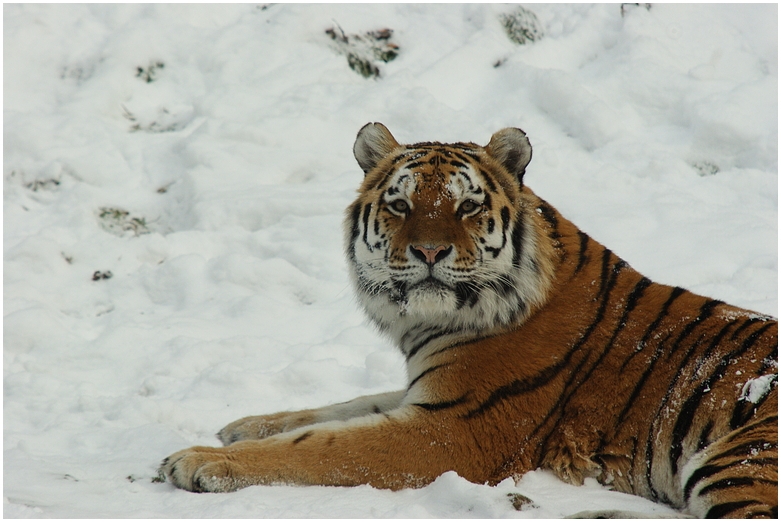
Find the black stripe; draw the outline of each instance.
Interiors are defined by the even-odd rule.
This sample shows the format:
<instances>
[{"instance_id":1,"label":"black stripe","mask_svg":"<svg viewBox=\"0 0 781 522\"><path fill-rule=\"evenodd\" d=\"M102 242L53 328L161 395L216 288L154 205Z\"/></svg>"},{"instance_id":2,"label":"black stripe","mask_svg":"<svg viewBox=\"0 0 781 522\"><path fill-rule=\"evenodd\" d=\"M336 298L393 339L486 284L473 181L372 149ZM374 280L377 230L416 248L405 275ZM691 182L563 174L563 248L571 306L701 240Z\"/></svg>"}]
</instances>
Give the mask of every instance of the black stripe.
<instances>
[{"instance_id":1,"label":"black stripe","mask_svg":"<svg viewBox=\"0 0 781 522\"><path fill-rule=\"evenodd\" d=\"M769 441L762 439L745 442L722 452L709 458L708 463L729 457L749 457L758 455L760 452L772 450L778 447L777 441ZM765 424L770 423L776 424L777 420L777 416L771 416L757 423L745 428L743 431L751 431L746 428L760 427ZM733 439L729 439L725 442L731 442Z\"/></svg>"},{"instance_id":2,"label":"black stripe","mask_svg":"<svg viewBox=\"0 0 781 522\"><path fill-rule=\"evenodd\" d=\"M559 239L561 237L558 231L558 221L555 210L550 205L543 201L538 207L541 216L549 223L553 230L550 235L551 238L555 240Z\"/></svg>"},{"instance_id":3,"label":"black stripe","mask_svg":"<svg viewBox=\"0 0 781 522\"><path fill-rule=\"evenodd\" d=\"M438 328L434 327L421 328L420 324L410 327L402 336L400 340L400 344L402 348L407 345L409 338L417 338L420 336L429 332L438 331Z\"/></svg>"},{"instance_id":4,"label":"black stripe","mask_svg":"<svg viewBox=\"0 0 781 522\"><path fill-rule=\"evenodd\" d=\"M758 322L762 321L762 319L755 317L750 317L743 322L740 327L736 329L731 338L734 342L743 330L752 325Z\"/></svg>"},{"instance_id":5,"label":"black stripe","mask_svg":"<svg viewBox=\"0 0 781 522\"><path fill-rule=\"evenodd\" d=\"M489 397L476 408L470 411L466 415L467 418L472 418L482 414L502 400L533 391L542 386L548 383L560 373L563 368L567 365L569 357L554 365L546 368L530 379L516 380L506 385L501 386L492 392Z\"/></svg>"},{"instance_id":6,"label":"black stripe","mask_svg":"<svg viewBox=\"0 0 781 522\"><path fill-rule=\"evenodd\" d=\"M406 302L407 296L407 283L403 281L399 280L391 280L392 287L392 291L390 293L389 298L398 303ZM385 287L380 287L379 290L385 290Z\"/></svg>"},{"instance_id":7,"label":"black stripe","mask_svg":"<svg viewBox=\"0 0 781 522\"><path fill-rule=\"evenodd\" d=\"M412 388L420 379L429 374L439 369L450 365L450 363L445 363L430 367L419 374L418 376L411 380L407 388L408 390Z\"/></svg>"},{"instance_id":8,"label":"black stripe","mask_svg":"<svg viewBox=\"0 0 781 522\"><path fill-rule=\"evenodd\" d=\"M600 276L600 287L595 300L602 295L605 289L608 279L608 272L610 257L612 252L609 249L605 248L603 252L602 259L601 271Z\"/></svg>"},{"instance_id":9,"label":"black stripe","mask_svg":"<svg viewBox=\"0 0 781 522\"><path fill-rule=\"evenodd\" d=\"M594 365L594 369L602 361L604 357L612 347L616 339L620 333L626 326L629 314L635 309L640 298L644 295L645 291L653 282L645 277L641 277L629 294L626 300L626 305L622 314L611 337L606 345L606 349ZM608 296L611 292L617 281L617 276L620 271L628 265L621 260L613 266L611 279L608 283L599 314L601 320L608 303Z\"/></svg>"},{"instance_id":10,"label":"black stripe","mask_svg":"<svg viewBox=\"0 0 781 522\"><path fill-rule=\"evenodd\" d=\"M428 336L422 341L416 343L406 355L406 360L408 361L417 354L419 350L426 346L430 342L438 338L448 334L453 333L451 330L436 330L436 332Z\"/></svg>"},{"instance_id":11,"label":"black stripe","mask_svg":"<svg viewBox=\"0 0 781 522\"><path fill-rule=\"evenodd\" d=\"M669 455L671 468L673 474L677 474L678 468L677 460L681 457L683 450L683 443L691 428L695 419L695 414L705 394L710 390L713 383L709 379L705 379L695 390L684 403L679 412L672 433L671 447ZM678 372L672 381L658 411L665 407L682 372ZM732 323L727 323L720 331L712 341L709 348L718 345L726 334ZM683 369L688 361L688 353L686 359L678 367Z\"/></svg>"},{"instance_id":12,"label":"black stripe","mask_svg":"<svg viewBox=\"0 0 781 522\"><path fill-rule=\"evenodd\" d=\"M350 261L354 262L356 261L355 248L355 240L359 237L360 233L359 221L360 217L361 207L357 201L350 209L351 237L348 254Z\"/></svg>"},{"instance_id":13,"label":"black stripe","mask_svg":"<svg viewBox=\"0 0 781 522\"><path fill-rule=\"evenodd\" d=\"M457 151L452 151L452 155L456 158L463 162L467 164L471 163L472 161L476 161L479 165L481 162L479 157L473 156L467 156L467 155Z\"/></svg>"},{"instance_id":14,"label":"black stripe","mask_svg":"<svg viewBox=\"0 0 781 522\"><path fill-rule=\"evenodd\" d=\"M465 305L469 305L470 308L475 306L479 300L480 294L478 290L472 282L463 282L461 283L457 283L454 289L457 301L456 304L456 309L460 309Z\"/></svg>"},{"instance_id":15,"label":"black stripe","mask_svg":"<svg viewBox=\"0 0 781 522\"><path fill-rule=\"evenodd\" d=\"M435 151L435 152L431 157L428 162L429 164L434 166L435 172L437 172L443 161L442 155L444 154L447 155L445 151L440 149Z\"/></svg>"},{"instance_id":16,"label":"black stripe","mask_svg":"<svg viewBox=\"0 0 781 522\"><path fill-rule=\"evenodd\" d=\"M588 235L579 230L577 233L580 240L580 245L578 263L575 270L576 275L582 268L587 261L587 257L585 254L587 248L589 237Z\"/></svg>"},{"instance_id":17,"label":"black stripe","mask_svg":"<svg viewBox=\"0 0 781 522\"><path fill-rule=\"evenodd\" d=\"M711 507L704 518L708 519L719 518L723 518L737 510L750 505L758 504L761 502L754 500L748 500L746 501L739 501L720 504Z\"/></svg>"},{"instance_id":18,"label":"black stripe","mask_svg":"<svg viewBox=\"0 0 781 522\"><path fill-rule=\"evenodd\" d=\"M671 348L668 354L668 359L673 356L680 346L683 340L701 323L709 318L712 314L715 307L724 303L718 300L707 299L705 303L701 306L697 316L685 326L683 330L679 335L675 342L671 346Z\"/></svg>"},{"instance_id":19,"label":"black stripe","mask_svg":"<svg viewBox=\"0 0 781 522\"><path fill-rule=\"evenodd\" d=\"M490 194L487 193L486 192L482 203L484 208L490 210L492 209L492 200ZM479 188L478 186L478 190L480 190Z\"/></svg>"},{"instance_id":20,"label":"black stripe","mask_svg":"<svg viewBox=\"0 0 781 522\"><path fill-rule=\"evenodd\" d=\"M510 223L510 212L509 208L505 206L501 208L500 215L502 222L502 241L501 245L497 248L491 247L485 247L485 250L492 253L493 257L496 258L505 246L507 241L507 235L506 233Z\"/></svg>"},{"instance_id":21,"label":"black stripe","mask_svg":"<svg viewBox=\"0 0 781 522\"><path fill-rule=\"evenodd\" d=\"M687 504L694 488L700 481L735 466L739 465L754 464L762 466L779 463L777 458L767 458L751 459L739 458L738 460L722 465L705 465L694 471L687 481L684 487L684 500Z\"/></svg>"},{"instance_id":22,"label":"black stripe","mask_svg":"<svg viewBox=\"0 0 781 522\"><path fill-rule=\"evenodd\" d=\"M598 294L594 298L595 301L601 297L602 299L594 319L580 339L578 345L582 346L603 318L608 305L610 295L617 282L617 278L621 271L629 266L627 263L620 258L612 267L608 267L608 262L612 253L610 250L606 249L603 255L605 263L603 270L603 277ZM629 297L633 301L631 309L636 306L636 302L650 283L650 280L643 277L636 285L631 293L636 295ZM625 309L624 321L628 312Z\"/></svg>"},{"instance_id":23,"label":"black stripe","mask_svg":"<svg viewBox=\"0 0 781 522\"><path fill-rule=\"evenodd\" d=\"M714 423L712 419L709 419L706 424L701 431L698 439L697 450L698 452L706 448L710 443L709 439L713 429Z\"/></svg>"},{"instance_id":24,"label":"black stripe","mask_svg":"<svg viewBox=\"0 0 781 522\"><path fill-rule=\"evenodd\" d=\"M739 349L735 352L733 356L741 355L750 349L759 339L766 331L774 326L778 325L774 322L770 323L766 323L763 327L756 330L746 338Z\"/></svg>"},{"instance_id":25,"label":"black stripe","mask_svg":"<svg viewBox=\"0 0 781 522\"><path fill-rule=\"evenodd\" d=\"M363 239L364 242L367 246L370 252L373 251L373 247L368 241L368 231L369 225L368 227L369 219L372 205L373 204L369 203L364 206L362 219L364 224Z\"/></svg>"},{"instance_id":26,"label":"black stripe","mask_svg":"<svg viewBox=\"0 0 781 522\"><path fill-rule=\"evenodd\" d=\"M511 235L511 245L513 249L512 263L514 267L519 268L523 249L524 226L523 213L519 211L516 215L516 223Z\"/></svg>"},{"instance_id":27,"label":"black stripe","mask_svg":"<svg viewBox=\"0 0 781 522\"><path fill-rule=\"evenodd\" d=\"M508 229L510 222L510 210L506 205L501 209L500 213L502 220L502 229L504 233ZM504 247L504 240L503 245Z\"/></svg>"},{"instance_id":28,"label":"black stripe","mask_svg":"<svg viewBox=\"0 0 781 522\"><path fill-rule=\"evenodd\" d=\"M636 306L638 301L643 295L645 291L652 283L652 281L643 276L638 283L637 283L628 297L625 311L622 317L620 327L623 328L627 319L628 315Z\"/></svg>"},{"instance_id":29,"label":"black stripe","mask_svg":"<svg viewBox=\"0 0 781 522\"><path fill-rule=\"evenodd\" d=\"M469 143L458 142L449 145L454 148L469 154L476 154L476 145Z\"/></svg>"},{"instance_id":30,"label":"black stripe","mask_svg":"<svg viewBox=\"0 0 781 522\"><path fill-rule=\"evenodd\" d=\"M399 163L407 159L408 154L405 153L394 159L388 169L384 172L377 178L378 180L374 187L372 187L372 190L379 191L384 191L384 187L389 183L395 173Z\"/></svg>"},{"instance_id":31,"label":"black stripe","mask_svg":"<svg viewBox=\"0 0 781 522\"><path fill-rule=\"evenodd\" d=\"M361 207L357 201L350 209L351 235L351 240L354 241L358 238L360 233L359 222Z\"/></svg>"},{"instance_id":32,"label":"black stripe","mask_svg":"<svg viewBox=\"0 0 781 522\"><path fill-rule=\"evenodd\" d=\"M689 375L689 382L692 383L700 377L701 370L705 364L711 362L713 352L718 348L721 337L721 333L736 324L736 321L732 321L724 326L705 350L699 354L691 372L687 372ZM730 339L734 341L734 337Z\"/></svg>"},{"instance_id":33,"label":"black stripe","mask_svg":"<svg viewBox=\"0 0 781 522\"><path fill-rule=\"evenodd\" d=\"M757 329L745 338L744 342L749 339L752 339L751 343L753 344L756 341L758 333L763 333L769 329L773 327L777 327L777 321L760 321L764 323L763 326ZM777 341L773 345L769 357L773 358L777 357ZM733 334L733 339L737 339L737 336ZM755 322L757 323L751 323L754 324L761 322L759 321Z\"/></svg>"},{"instance_id":34,"label":"black stripe","mask_svg":"<svg viewBox=\"0 0 781 522\"><path fill-rule=\"evenodd\" d=\"M466 402L466 394L454 400L435 403L418 403L412 404L428 411L438 411L455 407Z\"/></svg>"},{"instance_id":35,"label":"black stripe","mask_svg":"<svg viewBox=\"0 0 781 522\"><path fill-rule=\"evenodd\" d=\"M481 336L462 341L456 342L452 344L449 344L433 352L428 354L425 359L429 359L444 352L461 347L466 345L479 343L484 340L493 336L490 335L486 336Z\"/></svg>"},{"instance_id":36,"label":"black stripe","mask_svg":"<svg viewBox=\"0 0 781 522\"><path fill-rule=\"evenodd\" d=\"M463 160L469 162L470 160L475 162L479 165L484 164L480 156L474 148L470 146L463 144L457 143L450 146L454 147L461 151L469 159ZM460 159L458 152L452 151L452 154Z\"/></svg>"},{"instance_id":37,"label":"black stripe","mask_svg":"<svg viewBox=\"0 0 781 522\"><path fill-rule=\"evenodd\" d=\"M497 192L497 188L496 184L492 178L486 170L481 168L479 171L486 183L487 187L489 191L495 193Z\"/></svg>"},{"instance_id":38,"label":"black stripe","mask_svg":"<svg viewBox=\"0 0 781 522\"><path fill-rule=\"evenodd\" d=\"M645 346L652 333L654 332L664 318L668 315L668 311L671 304L687 291L679 287L675 287L654 320L649 326L638 344L637 350L629 356L629 358L622 364L621 371L623 371L629 363ZM657 358L661 355L660 347L663 343L659 343L657 350L651 362L651 365L646 372L630 398L630 404L633 402L639 389L647 378L655 363ZM618 418L622 419L623 415Z\"/></svg>"},{"instance_id":39,"label":"black stripe","mask_svg":"<svg viewBox=\"0 0 781 522\"><path fill-rule=\"evenodd\" d=\"M753 486L755 483L773 485L777 485L777 481L768 479L744 477L734 477L719 480L710 484L699 491L697 496L703 496L715 491L726 489L730 489L734 487L747 486Z\"/></svg>"},{"instance_id":40,"label":"black stripe","mask_svg":"<svg viewBox=\"0 0 781 522\"><path fill-rule=\"evenodd\" d=\"M375 186L373 190L381 192L385 192L386 188L393 180L394 176L396 173L396 167L402 158L398 158ZM396 184L399 185L403 184L404 181L410 178L409 174L403 174L396 180Z\"/></svg>"}]
</instances>

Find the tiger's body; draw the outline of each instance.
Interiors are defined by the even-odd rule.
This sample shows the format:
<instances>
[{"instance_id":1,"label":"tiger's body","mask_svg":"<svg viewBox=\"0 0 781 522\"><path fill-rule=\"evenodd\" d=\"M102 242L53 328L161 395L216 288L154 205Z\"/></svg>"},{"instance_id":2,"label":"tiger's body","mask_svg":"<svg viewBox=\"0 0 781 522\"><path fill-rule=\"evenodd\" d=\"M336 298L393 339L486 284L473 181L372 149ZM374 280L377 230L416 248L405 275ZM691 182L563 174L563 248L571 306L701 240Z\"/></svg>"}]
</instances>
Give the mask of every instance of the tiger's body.
<instances>
[{"instance_id":1,"label":"tiger's body","mask_svg":"<svg viewBox=\"0 0 781 522\"><path fill-rule=\"evenodd\" d=\"M379 329L393 339L407 359L409 381L406 389L318 409L244 418L229 425L218 434L225 448L196 447L173 454L161 468L174 485L194 491L228 491L254 484L370 485L393 489L423 486L450 469L472 482L493 484L538 468L549 468L567 482L578 484L590 476L617 489L665 503L699 517L777 517L777 323L774 319L648 280L604 246L586 235L522 183L532 150L524 133L516 128L497 132L488 145L427 143L400 146L382 124L368 124L358 135L354 152L366 175L357 200L348 210L345 225L347 256L360 302Z\"/></svg>"}]
</instances>

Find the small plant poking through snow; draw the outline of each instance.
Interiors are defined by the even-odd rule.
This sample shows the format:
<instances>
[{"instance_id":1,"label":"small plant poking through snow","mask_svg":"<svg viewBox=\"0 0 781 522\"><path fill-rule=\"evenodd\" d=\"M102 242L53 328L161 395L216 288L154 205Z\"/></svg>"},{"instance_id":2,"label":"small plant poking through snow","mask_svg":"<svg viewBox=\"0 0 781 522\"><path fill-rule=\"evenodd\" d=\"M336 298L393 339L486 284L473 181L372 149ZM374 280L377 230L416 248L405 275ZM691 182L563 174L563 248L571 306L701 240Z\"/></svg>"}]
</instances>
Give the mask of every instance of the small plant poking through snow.
<instances>
[{"instance_id":1,"label":"small plant poking through snow","mask_svg":"<svg viewBox=\"0 0 781 522\"><path fill-rule=\"evenodd\" d=\"M629 10L631 8L640 7L644 7L649 12L651 8L651 3L622 3L620 7L621 13L621 17L623 18Z\"/></svg>"},{"instance_id":2,"label":"small plant poking through snow","mask_svg":"<svg viewBox=\"0 0 781 522\"><path fill-rule=\"evenodd\" d=\"M102 280L109 279L113 276L113 272L109 271L102 272L98 270L93 273L92 278L93 281L97 281Z\"/></svg>"},{"instance_id":3,"label":"small plant poking through snow","mask_svg":"<svg viewBox=\"0 0 781 522\"><path fill-rule=\"evenodd\" d=\"M540 40L544 34L542 26L537 17L533 12L519 5L516 9L509 13L504 13L499 16L500 21L509 39L515 43L522 45L528 42L534 42Z\"/></svg>"},{"instance_id":4,"label":"small plant poking through snow","mask_svg":"<svg viewBox=\"0 0 781 522\"><path fill-rule=\"evenodd\" d=\"M38 192L42 190L51 191L56 189L60 185L61 181L58 177L51 177L40 179L33 179L31 182L26 180L27 177L23 171L12 170L6 179L15 181L25 187L25 188L34 192Z\"/></svg>"},{"instance_id":5,"label":"small plant poking through snow","mask_svg":"<svg viewBox=\"0 0 781 522\"><path fill-rule=\"evenodd\" d=\"M516 511L520 511L538 508L538 506L529 498L519 493L508 493L507 495L513 507Z\"/></svg>"},{"instance_id":6,"label":"small plant poking through snow","mask_svg":"<svg viewBox=\"0 0 781 522\"><path fill-rule=\"evenodd\" d=\"M186 127L191 121L193 116L192 109L188 107L183 110L178 112L172 111L165 107L158 107L154 113L146 115L146 119L139 116L132 112L122 104L123 117L131 122L129 132L135 132L140 131L154 133L161 133L178 131Z\"/></svg>"},{"instance_id":7,"label":"small plant poking through snow","mask_svg":"<svg viewBox=\"0 0 781 522\"><path fill-rule=\"evenodd\" d=\"M378 61L386 63L395 59L399 52L399 46L390 41L393 33L391 29L384 29L368 32L362 35L346 35L342 29L337 24L336 28L329 28L325 32L334 43L335 49L341 54L346 55L350 68L366 78L379 78L380 70L376 62Z\"/></svg>"},{"instance_id":8,"label":"small plant poking through snow","mask_svg":"<svg viewBox=\"0 0 781 522\"><path fill-rule=\"evenodd\" d=\"M146 68L139 66L136 69L136 77L141 79L147 83L151 83L155 80L160 69L164 69L165 65L162 61L150 61Z\"/></svg>"},{"instance_id":9,"label":"small plant poking through snow","mask_svg":"<svg viewBox=\"0 0 781 522\"><path fill-rule=\"evenodd\" d=\"M56 179L46 179L42 180L35 180L29 183L25 184L25 187L35 192L42 190L52 190L56 187L60 185L60 181Z\"/></svg>"},{"instance_id":10,"label":"small plant poking through snow","mask_svg":"<svg viewBox=\"0 0 781 522\"><path fill-rule=\"evenodd\" d=\"M98 221L101 227L108 232L122 237L128 231L132 231L135 236L151 233L146 222L145 218L133 217L126 211L121 209L102 207L98 213Z\"/></svg>"},{"instance_id":11,"label":"small plant poking through snow","mask_svg":"<svg viewBox=\"0 0 781 522\"><path fill-rule=\"evenodd\" d=\"M708 161L700 161L702 162L697 162L692 165L699 175L704 177L714 175L718 173L720 169L717 165Z\"/></svg>"}]
</instances>

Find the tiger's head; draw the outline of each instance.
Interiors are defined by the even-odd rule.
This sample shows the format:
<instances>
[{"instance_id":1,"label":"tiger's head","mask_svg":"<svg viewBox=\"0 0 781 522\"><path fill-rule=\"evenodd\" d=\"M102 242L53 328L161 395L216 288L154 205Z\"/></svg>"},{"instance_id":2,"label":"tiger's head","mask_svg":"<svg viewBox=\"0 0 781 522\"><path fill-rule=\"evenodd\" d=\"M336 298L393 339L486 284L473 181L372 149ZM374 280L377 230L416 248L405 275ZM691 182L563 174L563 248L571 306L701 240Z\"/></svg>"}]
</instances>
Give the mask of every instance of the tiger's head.
<instances>
[{"instance_id":1,"label":"tiger's head","mask_svg":"<svg viewBox=\"0 0 781 522\"><path fill-rule=\"evenodd\" d=\"M357 200L348 208L345 223L346 247L350 271L360 302L380 329L398 341L412 329L436 328L457 331L485 332L521 322L545 300L552 277L551 246L541 239L539 217L535 215L535 195L523 187L522 178L533 152L524 131L509 127L495 133L485 148L472 143L439 144L435 143L399 144L384 125L370 122L359 131L354 147L354 154L365 175Z\"/></svg>"}]
</instances>

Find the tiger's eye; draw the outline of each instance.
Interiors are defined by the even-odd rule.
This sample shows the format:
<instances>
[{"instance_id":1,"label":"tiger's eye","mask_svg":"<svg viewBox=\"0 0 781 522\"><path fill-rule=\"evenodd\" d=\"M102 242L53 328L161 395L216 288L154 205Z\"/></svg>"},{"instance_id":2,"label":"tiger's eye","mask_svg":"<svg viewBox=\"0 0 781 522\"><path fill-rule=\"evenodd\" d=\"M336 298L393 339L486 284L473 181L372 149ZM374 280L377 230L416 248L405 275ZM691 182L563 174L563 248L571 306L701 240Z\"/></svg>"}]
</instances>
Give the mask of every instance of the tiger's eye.
<instances>
[{"instance_id":1,"label":"tiger's eye","mask_svg":"<svg viewBox=\"0 0 781 522\"><path fill-rule=\"evenodd\" d=\"M405 201L400 199L392 202L390 205L395 211L402 213L404 213L408 211L409 207L408 203Z\"/></svg>"},{"instance_id":2,"label":"tiger's eye","mask_svg":"<svg viewBox=\"0 0 781 522\"><path fill-rule=\"evenodd\" d=\"M462 214L467 214L473 212L477 209L479 205L475 201L471 200L467 200L462 203L459 208L459 212Z\"/></svg>"}]
</instances>

